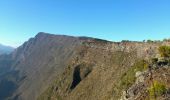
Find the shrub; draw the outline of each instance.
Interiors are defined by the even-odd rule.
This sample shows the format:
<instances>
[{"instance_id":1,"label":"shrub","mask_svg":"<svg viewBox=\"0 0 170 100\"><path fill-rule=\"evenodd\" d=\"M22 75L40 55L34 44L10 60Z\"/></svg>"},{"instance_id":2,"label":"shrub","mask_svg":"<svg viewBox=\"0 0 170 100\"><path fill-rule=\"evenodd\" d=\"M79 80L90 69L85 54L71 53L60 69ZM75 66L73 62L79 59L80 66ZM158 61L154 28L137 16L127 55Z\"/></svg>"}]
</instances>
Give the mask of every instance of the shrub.
<instances>
[{"instance_id":1,"label":"shrub","mask_svg":"<svg viewBox=\"0 0 170 100\"><path fill-rule=\"evenodd\" d=\"M155 41L149 40L147 40L147 43L153 43Z\"/></svg>"},{"instance_id":2,"label":"shrub","mask_svg":"<svg viewBox=\"0 0 170 100\"><path fill-rule=\"evenodd\" d=\"M151 60L152 64L153 64L157 63L158 59L159 58L152 58Z\"/></svg>"},{"instance_id":3,"label":"shrub","mask_svg":"<svg viewBox=\"0 0 170 100\"><path fill-rule=\"evenodd\" d=\"M149 64L148 63L144 63L144 67L143 65L145 71L146 70L147 70L149 66Z\"/></svg>"},{"instance_id":4,"label":"shrub","mask_svg":"<svg viewBox=\"0 0 170 100\"><path fill-rule=\"evenodd\" d=\"M158 83L157 81L154 81L153 86L152 86L147 90L149 90L149 94L151 98L155 96L160 96L165 93L167 89L166 90L166 86L162 83Z\"/></svg>"},{"instance_id":5,"label":"shrub","mask_svg":"<svg viewBox=\"0 0 170 100\"><path fill-rule=\"evenodd\" d=\"M170 46L160 46L159 49L158 49L161 56L162 57L170 57Z\"/></svg>"},{"instance_id":6,"label":"shrub","mask_svg":"<svg viewBox=\"0 0 170 100\"><path fill-rule=\"evenodd\" d=\"M138 71L144 71L146 66L147 67L148 67L148 63L144 60L142 60L138 61L137 63L135 63L133 67L135 68L135 73Z\"/></svg>"}]
</instances>

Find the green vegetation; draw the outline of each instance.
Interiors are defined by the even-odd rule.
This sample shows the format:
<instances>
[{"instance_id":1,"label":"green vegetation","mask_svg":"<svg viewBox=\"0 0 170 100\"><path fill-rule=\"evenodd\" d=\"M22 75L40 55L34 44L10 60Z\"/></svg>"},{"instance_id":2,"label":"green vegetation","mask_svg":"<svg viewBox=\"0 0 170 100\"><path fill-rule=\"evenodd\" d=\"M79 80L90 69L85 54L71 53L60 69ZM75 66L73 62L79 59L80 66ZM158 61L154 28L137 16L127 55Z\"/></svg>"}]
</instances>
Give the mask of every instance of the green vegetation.
<instances>
[{"instance_id":1,"label":"green vegetation","mask_svg":"<svg viewBox=\"0 0 170 100\"><path fill-rule=\"evenodd\" d=\"M128 40L123 40L120 42L126 42L124 43L129 42L131 41Z\"/></svg>"},{"instance_id":2,"label":"green vegetation","mask_svg":"<svg viewBox=\"0 0 170 100\"><path fill-rule=\"evenodd\" d=\"M125 73L123 75L121 78L121 86L123 89L127 89L129 87L134 83L136 79L135 75L137 71L144 71L147 67L148 66L146 62L143 60L141 60L137 62Z\"/></svg>"},{"instance_id":3,"label":"green vegetation","mask_svg":"<svg viewBox=\"0 0 170 100\"><path fill-rule=\"evenodd\" d=\"M152 58L151 60L152 64L154 64L158 62L158 58Z\"/></svg>"},{"instance_id":4,"label":"green vegetation","mask_svg":"<svg viewBox=\"0 0 170 100\"><path fill-rule=\"evenodd\" d=\"M150 98L153 99L155 97L160 96L165 93L167 89L166 90L166 86L162 83L158 83L157 81L154 81L153 86L152 86L148 89Z\"/></svg>"},{"instance_id":5,"label":"green vegetation","mask_svg":"<svg viewBox=\"0 0 170 100\"><path fill-rule=\"evenodd\" d=\"M160 46L159 49L158 49L161 56L162 57L170 57L170 46Z\"/></svg>"},{"instance_id":6,"label":"green vegetation","mask_svg":"<svg viewBox=\"0 0 170 100\"><path fill-rule=\"evenodd\" d=\"M153 43L155 41L149 40L147 40L147 43Z\"/></svg>"}]
</instances>

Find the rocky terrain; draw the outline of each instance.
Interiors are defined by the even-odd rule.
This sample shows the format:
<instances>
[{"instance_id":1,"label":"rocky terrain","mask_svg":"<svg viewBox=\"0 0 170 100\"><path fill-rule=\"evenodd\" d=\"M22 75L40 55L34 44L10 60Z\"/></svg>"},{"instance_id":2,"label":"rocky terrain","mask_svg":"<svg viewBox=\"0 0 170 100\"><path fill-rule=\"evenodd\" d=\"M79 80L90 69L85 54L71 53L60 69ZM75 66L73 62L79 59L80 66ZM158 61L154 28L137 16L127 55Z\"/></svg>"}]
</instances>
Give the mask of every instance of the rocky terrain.
<instances>
[{"instance_id":1,"label":"rocky terrain","mask_svg":"<svg viewBox=\"0 0 170 100\"><path fill-rule=\"evenodd\" d=\"M169 73L170 71L169 62L165 61L160 55L159 51L159 47L165 45L170 47L170 42L166 41L156 42L130 42L132 41L113 42L99 39L84 37L75 37L60 35L54 35L41 32L34 38L32 38L26 42L9 55L0 55L0 99L5 100L65 100L149 100L155 98L158 100L169 100L169 90L170 86L169 82L170 80ZM155 88L157 85L163 88L162 92L156 94L157 87ZM157 59L156 61L153 59ZM155 86L152 84L156 84ZM152 91L154 88L154 92Z\"/></svg>"}]
</instances>

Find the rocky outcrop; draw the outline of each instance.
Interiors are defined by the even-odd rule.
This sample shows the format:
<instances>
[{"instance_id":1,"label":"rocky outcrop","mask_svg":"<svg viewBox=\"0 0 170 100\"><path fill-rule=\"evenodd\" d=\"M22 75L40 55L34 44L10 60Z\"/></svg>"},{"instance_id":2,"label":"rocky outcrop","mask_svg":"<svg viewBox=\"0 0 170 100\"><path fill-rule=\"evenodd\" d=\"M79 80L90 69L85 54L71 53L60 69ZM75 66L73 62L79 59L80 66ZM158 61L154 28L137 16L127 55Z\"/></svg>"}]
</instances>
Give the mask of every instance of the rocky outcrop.
<instances>
[{"instance_id":1,"label":"rocky outcrop","mask_svg":"<svg viewBox=\"0 0 170 100\"><path fill-rule=\"evenodd\" d=\"M169 100L170 98L170 93L168 92L170 87L170 84L168 83L167 83L170 79L168 78L169 74L166 74L170 72L170 66L166 65L161 65L160 67L158 64L156 69L153 65L151 68L152 68L150 71L148 70L142 72L138 71L137 71L135 76L136 78L136 80L134 84L132 85L126 90L122 92L122 96L121 96L120 100L144 100L149 99L147 100L153 99L153 96L149 92L150 87L153 86L154 82L157 82L162 84L167 88L165 89L163 94L156 95L157 91L162 91L160 87L154 86L155 90L152 92L155 93L155 97L154 98L157 100ZM156 88L160 88L157 90L156 89ZM159 63L159 62L160 61L156 62Z\"/></svg>"},{"instance_id":2,"label":"rocky outcrop","mask_svg":"<svg viewBox=\"0 0 170 100\"><path fill-rule=\"evenodd\" d=\"M138 71L137 71L135 76L136 78L136 80L134 84L125 91L123 91L122 95L120 100L138 100L140 98L146 98L147 94L148 94L147 91L147 86L145 82L146 78L149 74L149 72L147 71L142 72ZM141 97L142 94L143 97Z\"/></svg>"}]
</instances>

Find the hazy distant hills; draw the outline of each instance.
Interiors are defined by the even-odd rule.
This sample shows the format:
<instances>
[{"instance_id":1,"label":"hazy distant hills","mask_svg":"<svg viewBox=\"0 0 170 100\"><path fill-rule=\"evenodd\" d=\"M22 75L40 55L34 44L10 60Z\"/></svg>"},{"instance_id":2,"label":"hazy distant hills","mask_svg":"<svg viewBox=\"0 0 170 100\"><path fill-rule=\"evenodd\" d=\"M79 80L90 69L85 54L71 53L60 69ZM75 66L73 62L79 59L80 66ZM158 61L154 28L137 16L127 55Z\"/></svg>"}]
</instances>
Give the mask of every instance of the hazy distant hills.
<instances>
[{"instance_id":1,"label":"hazy distant hills","mask_svg":"<svg viewBox=\"0 0 170 100\"><path fill-rule=\"evenodd\" d=\"M10 53L15 49L9 46L7 46L0 44L0 55L3 54L8 54Z\"/></svg>"},{"instance_id":2,"label":"hazy distant hills","mask_svg":"<svg viewBox=\"0 0 170 100\"><path fill-rule=\"evenodd\" d=\"M66 100L127 100L125 99L120 99L121 97L126 98L127 96L123 91L126 89L132 91L128 96L133 98L129 100L145 100L144 98L148 94L147 91L148 87L146 87L148 82L148 74L144 75L139 81L143 81L142 85L137 83L133 79L131 83L121 82L126 79L130 72L130 76L135 77L134 72L132 72L137 70L133 69L138 61L144 61L140 59L147 59L152 58L157 56L158 52L157 48L162 45L170 45L170 42L132 42L128 41L122 42L112 42L104 40L92 38L84 37L76 37L61 35L56 35L40 32L35 37L28 40L23 45L19 47L9 55L0 55L0 100ZM169 87L170 77L168 77L170 71L170 67L167 67L167 69L156 70L153 74L155 79L157 78L164 77ZM142 80L145 75L146 77L145 81ZM137 66L141 66L140 62ZM158 100L164 100L163 98ZM126 85L130 87L125 87ZM160 74L165 73L167 74Z\"/></svg>"}]
</instances>

